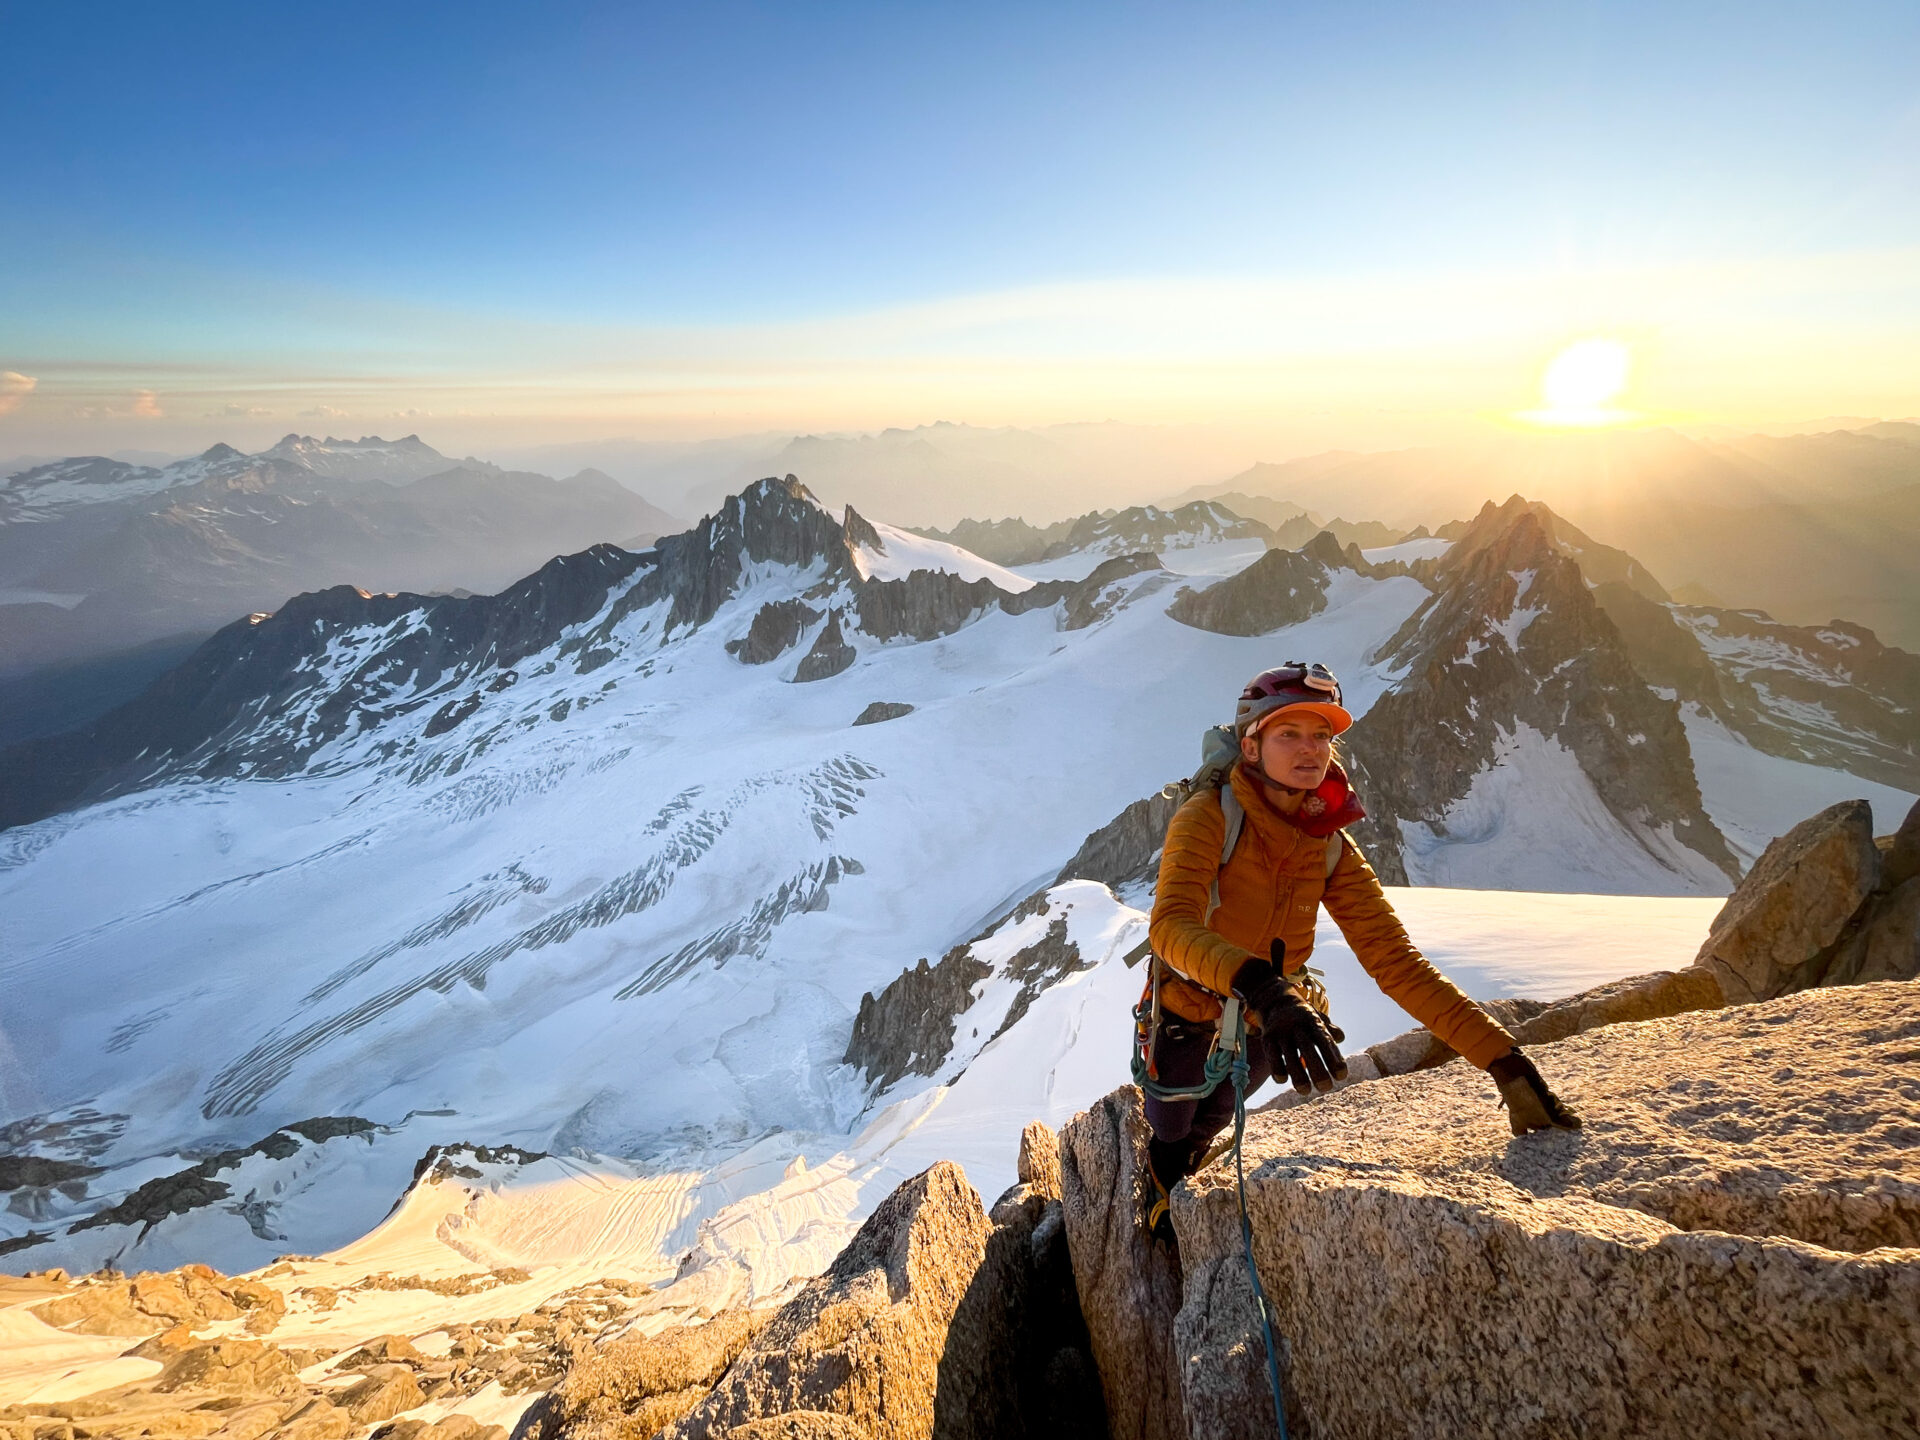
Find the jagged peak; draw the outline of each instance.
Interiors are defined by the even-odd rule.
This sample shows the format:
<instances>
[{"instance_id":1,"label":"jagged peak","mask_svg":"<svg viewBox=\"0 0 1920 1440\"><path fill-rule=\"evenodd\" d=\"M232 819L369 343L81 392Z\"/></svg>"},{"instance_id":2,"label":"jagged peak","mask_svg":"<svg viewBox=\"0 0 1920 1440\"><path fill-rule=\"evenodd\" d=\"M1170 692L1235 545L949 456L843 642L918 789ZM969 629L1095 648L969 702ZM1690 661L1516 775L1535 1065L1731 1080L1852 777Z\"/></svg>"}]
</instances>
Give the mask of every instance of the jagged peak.
<instances>
[{"instance_id":1,"label":"jagged peak","mask_svg":"<svg viewBox=\"0 0 1920 1440\"><path fill-rule=\"evenodd\" d=\"M236 458L243 458L244 453L235 447L224 442L218 442L211 446L198 457L200 461L208 463L217 463Z\"/></svg>"},{"instance_id":2,"label":"jagged peak","mask_svg":"<svg viewBox=\"0 0 1920 1440\"><path fill-rule=\"evenodd\" d=\"M1329 530L1320 530L1298 552L1331 569L1347 565L1347 557L1335 536Z\"/></svg>"},{"instance_id":3,"label":"jagged peak","mask_svg":"<svg viewBox=\"0 0 1920 1440\"><path fill-rule=\"evenodd\" d=\"M841 524L849 545L861 546L883 554L886 553L882 537L874 526L849 504L845 508Z\"/></svg>"}]
</instances>

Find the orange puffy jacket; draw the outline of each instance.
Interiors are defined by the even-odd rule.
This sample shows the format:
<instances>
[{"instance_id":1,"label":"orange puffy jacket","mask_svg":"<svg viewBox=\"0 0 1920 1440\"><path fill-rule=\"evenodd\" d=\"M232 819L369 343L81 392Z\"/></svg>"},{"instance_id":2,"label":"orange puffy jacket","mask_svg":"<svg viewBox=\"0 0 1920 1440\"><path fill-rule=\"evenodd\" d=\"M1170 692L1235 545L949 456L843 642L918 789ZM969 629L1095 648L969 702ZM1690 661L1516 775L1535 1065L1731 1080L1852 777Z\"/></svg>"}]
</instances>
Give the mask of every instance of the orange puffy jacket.
<instances>
[{"instance_id":1,"label":"orange puffy jacket","mask_svg":"<svg viewBox=\"0 0 1920 1440\"><path fill-rule=\"evenodd\" d=\"M1482 1068L1512 1047L1512 1037L1419 953L1391 907L1372 868L1343 833L1335 837L1343 852L1329 875L1327 839L1309 835L1269 801L1264 787L1236 764L1229 780L1246 816L1241 835L1225 868L1218 864L1226 825L1217 791L1202 791L1181 806L1168 827L1150 925L1151 946L1172 971L1162 981L1161 1004L1188 1021L1214 1020L1239 968L1251 958L1267 959L1274 938L1286 941L1285 971L1292 974L1306 964L1312 952L1318 908L1324 904L1362 965L1384 993L1470 1062ZM1218 875L1220 904L1209 921L1210 891Z\"/></svg>"}]
</instances>

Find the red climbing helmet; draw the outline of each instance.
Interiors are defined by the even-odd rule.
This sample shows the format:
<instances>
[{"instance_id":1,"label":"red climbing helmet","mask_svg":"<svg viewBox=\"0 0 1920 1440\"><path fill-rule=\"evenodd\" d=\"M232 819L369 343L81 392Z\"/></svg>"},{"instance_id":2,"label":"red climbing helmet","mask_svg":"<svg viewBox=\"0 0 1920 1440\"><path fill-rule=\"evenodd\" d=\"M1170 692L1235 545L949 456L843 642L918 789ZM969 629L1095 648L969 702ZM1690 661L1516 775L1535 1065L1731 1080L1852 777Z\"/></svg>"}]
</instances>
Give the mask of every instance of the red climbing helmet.
<instances>
[{"instance_id":1,"label":"red climbing helmet","mask_svg":"<svg viewBox=\"0 0 1920 1440\"><path fill-rule=\"evenodd\" d=\"M1234 730L1241 738L1258 730L1269 718L1285 710L1305 709L1325 719L1337 736L1353 724L1353 716L1344 708L1339 681L1323 663L1290 661L1256 675L1243 690L1237 704Z\"/></svg>"}]
</instances>

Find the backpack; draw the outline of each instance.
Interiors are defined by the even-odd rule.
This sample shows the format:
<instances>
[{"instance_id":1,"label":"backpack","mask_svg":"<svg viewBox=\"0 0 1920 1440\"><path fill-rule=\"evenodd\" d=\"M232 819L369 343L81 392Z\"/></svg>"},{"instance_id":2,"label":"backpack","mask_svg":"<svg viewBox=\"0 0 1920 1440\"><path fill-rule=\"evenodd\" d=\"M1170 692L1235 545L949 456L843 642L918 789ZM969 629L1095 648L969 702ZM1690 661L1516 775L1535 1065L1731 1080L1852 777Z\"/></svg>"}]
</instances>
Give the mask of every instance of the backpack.
<instances>
[{"instance_id":1,"label":"backpack","mask_svg":"<svg viewBox=\"0 0 1920 1440\"><path fill-rule=\"evenodd\" d=\"M1240 757L1239 743L1230 727L1214 726L1205 731L1201 740L1201 764L1191 777L1166 784L1159 793L1162 797L1178 801L1176 808L1207 789L1217 790L1225 827L1218 870L1223 871L1235 850L1244 827L1245 811L1228 780L1233 766ZM1335 832L1327 841L1326 875L1330 878L1339 863L1343 849L1342 832ZM1150 940L1144 940L1124 957L1126 966L1134 966L1151 951ZM1207 920L1220 904L1218 871L1211 887Z\"/></svg>"}]
</instances>

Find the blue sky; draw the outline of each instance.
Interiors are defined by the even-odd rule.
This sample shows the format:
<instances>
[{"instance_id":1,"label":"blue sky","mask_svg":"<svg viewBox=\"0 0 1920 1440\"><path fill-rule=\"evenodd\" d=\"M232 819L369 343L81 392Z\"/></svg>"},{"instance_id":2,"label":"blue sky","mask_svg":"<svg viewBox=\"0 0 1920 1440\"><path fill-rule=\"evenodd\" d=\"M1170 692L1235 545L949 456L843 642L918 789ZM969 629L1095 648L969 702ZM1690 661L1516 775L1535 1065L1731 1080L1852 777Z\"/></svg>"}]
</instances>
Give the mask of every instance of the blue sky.
<instances>
[{"instance_id":1,"label":"blue sky","mask_svg":"<svg viewBox=\"0 0 1920 1440\"><path fill-rule=\"evenodd\" d=\"M1342 344L1338 314L1298 326L1290 298L1231 336L1235 291L1350 296L1355 331L1384 334L1405 314L1412 334L1373 347L1381 393L1416 410L1472 409L1470 390L1405 381L1450 348L1469 372L1537 367L1535 351L1594 326L1624 331L1701 372L1716 329L1751 369L1754 324L1777 335L1783 362L1826 336L1834 365L1882 375L1860 404L1895 404L1912 370L1886 380L1886 358L1914 339L1920 215L1920 6L1283 5L123 6L0 6L13 143L0 161L0 367L36 382L3 420L23 438L256 410L266 430L309 409L370 417L413 409L554 431L929 419L1242 419L1263 389L1229 382L1210 416L1196 369L1265 366L1266 388L1322 370ZM1791 375L1728 388L1718 407L1793 408ZM1815 410L1845 401L1831 365L1803 399ZM1316 404L1348 406L1367 378L1359 369ZM1574 296L1527 320L1553 276ZM1480 322L1450 298L1479 284Z\"/></svg>"}]
</instances>

